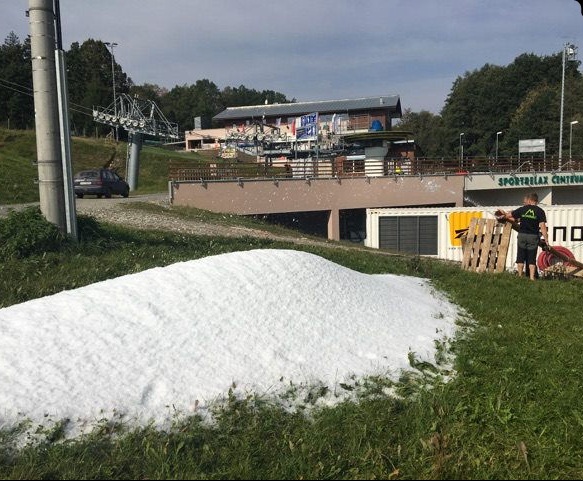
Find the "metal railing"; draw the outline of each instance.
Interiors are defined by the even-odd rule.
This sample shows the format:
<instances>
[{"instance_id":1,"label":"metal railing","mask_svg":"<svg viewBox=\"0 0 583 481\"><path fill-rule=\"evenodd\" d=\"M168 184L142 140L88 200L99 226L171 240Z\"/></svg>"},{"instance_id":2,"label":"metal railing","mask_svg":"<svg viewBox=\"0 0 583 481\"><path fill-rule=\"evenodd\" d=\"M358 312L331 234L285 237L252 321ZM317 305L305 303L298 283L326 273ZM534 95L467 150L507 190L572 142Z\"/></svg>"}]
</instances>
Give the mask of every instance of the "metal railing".
<instances>
[{"instance_id":1,"label":"metal railing","mask_svg":"<svg viewBox=\"0 0 583 481\"><path fill-rule=\"evenodd\" d=\"M169 165L169 181L199 181L251 179L298 178L334 178L377 177L402 175L407 176L492 174L511 174L522 173L583 171L583 159L570 160L559 165L558 159L516 158L511 157L494 159L481 157L459 159L447 158L421 158L407 159L403 158L383 159L364 159L360 156L338 156L321 158L313 157L294 159L266 159L256 163L221 160L210 162L172 161Z\"/></svg>"}]
</instances>

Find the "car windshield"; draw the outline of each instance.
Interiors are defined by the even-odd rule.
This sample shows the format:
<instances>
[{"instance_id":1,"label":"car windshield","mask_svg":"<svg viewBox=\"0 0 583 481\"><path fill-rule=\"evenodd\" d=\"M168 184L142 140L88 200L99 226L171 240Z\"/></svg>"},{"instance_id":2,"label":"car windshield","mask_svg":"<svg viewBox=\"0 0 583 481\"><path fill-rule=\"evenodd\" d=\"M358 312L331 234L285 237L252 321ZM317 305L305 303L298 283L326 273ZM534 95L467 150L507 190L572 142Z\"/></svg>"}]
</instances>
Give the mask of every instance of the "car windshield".
<instances>
[{"instance_id":1,"label":"car windshield","mask_svg":"<svg viewBox=\"0 0 583 481\"><path fill-rule=\"evenodd\" d=\"M99 178L99 172L95 170L92 170L88 171L84 171L80 172L75 176L78 178Z\"/></svg>"}]
</instances>

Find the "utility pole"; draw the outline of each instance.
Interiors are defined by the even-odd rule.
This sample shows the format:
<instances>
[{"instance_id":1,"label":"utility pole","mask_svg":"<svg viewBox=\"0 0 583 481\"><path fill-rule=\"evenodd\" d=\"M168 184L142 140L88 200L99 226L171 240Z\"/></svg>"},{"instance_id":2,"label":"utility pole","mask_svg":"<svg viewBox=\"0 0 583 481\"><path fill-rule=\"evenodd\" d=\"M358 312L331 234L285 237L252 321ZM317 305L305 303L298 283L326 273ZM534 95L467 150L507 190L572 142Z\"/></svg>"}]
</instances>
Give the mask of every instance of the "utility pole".
<instances>
[{"instance_id":1,"label":"utility pole","mask_svg":"<svg viewBox=\"0 0 583 481\"><path fill-rule=\"evenodd\" d=\"M46 219L57 226L62 232L66 232L64 189L58 112L55 58L55 16L53 8L53 0L29 0L29 8L27 13L29 18L35 117L40 208Z\"/></svg>"},{"instance_id":2,"label":"utility pole","mask_svg":"<svg viewBox=\"0 0 583 481\"><path fill-rule=\"evenodd\" d=\"M115 71L114 64L115 66L114 55L114 47L118 45L117 43L113 42L104 42L105 45L111 48L111 58L112 80L113 93L114 109L114 114L116 118L118 114L117 109L116 88L115 75ZM119 141L118 127L116 124L115 129L115 141Z\"/></svg>"},{"instance_id":3,"label":"utility pole","mask_svg":"<svg viewBox=\"0 0 583 481\"><path fill-rule=\"evenodd\" d=\"M76 241L78 240L77 220L71 154L69 111L68 92L65 54L62 47L61 19L60 14L60 0L54 0L56 32L56 47L55 54L56 76L58 107L59 109L58 114L60 130L63 181L64 203L67 234Z\"/></svg>"},{"instance_id":4,"label":"utility pole","mask_svg":"<svg viewBox=\"0 0 583 481\"><path fill-rule=\"evenodd\" d=\"M576 51L577 48L572 44L566 43L563 48L562 57L562 79L561 88L560 111L559 141L558 164L558 170L561 171L563 162L562 163L563 125L564 103L565 70L566 61L575 59Z\"/></svg>"}]
</instances>

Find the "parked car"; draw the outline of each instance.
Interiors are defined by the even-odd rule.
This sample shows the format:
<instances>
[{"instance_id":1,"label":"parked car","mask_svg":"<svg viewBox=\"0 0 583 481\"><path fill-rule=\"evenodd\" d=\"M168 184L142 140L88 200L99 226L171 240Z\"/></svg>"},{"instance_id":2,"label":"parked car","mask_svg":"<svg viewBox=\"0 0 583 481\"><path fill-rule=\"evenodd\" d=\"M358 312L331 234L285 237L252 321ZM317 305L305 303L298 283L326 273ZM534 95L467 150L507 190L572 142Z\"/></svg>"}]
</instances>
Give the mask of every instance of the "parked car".
<instances>
[{"instance_id":1,"label":"parked car","mask_svg":"<svg viewBox=\"0 0 583 481\"><path fill-rule=\"evenodd\" d=\"M99 199L103 196L110 198L114 195L120 195L124 197L128 197L130 188L128 183L112 170L103 168L86 170L82 171L74 175L74 188L75 194L78 198L82 198L86 195L96 195Z\"/></svg>"}]
</instances>

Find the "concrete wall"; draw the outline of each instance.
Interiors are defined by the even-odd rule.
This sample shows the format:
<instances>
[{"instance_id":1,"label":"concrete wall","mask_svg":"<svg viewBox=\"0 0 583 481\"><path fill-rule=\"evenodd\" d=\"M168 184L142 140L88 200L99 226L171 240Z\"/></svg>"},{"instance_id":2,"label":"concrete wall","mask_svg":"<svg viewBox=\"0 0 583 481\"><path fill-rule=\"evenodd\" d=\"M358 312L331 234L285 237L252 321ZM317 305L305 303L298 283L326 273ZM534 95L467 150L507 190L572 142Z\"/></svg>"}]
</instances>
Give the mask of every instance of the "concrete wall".
<instances>
[{"instance_id":1,"label":"concrete wall","mask_svg":"<svg viewBox=\"0 0 583 481\"><path fill-rule=\"evenodd\" d=\"M195 207L211 211L244 215L312 211L329 211L328 238L339 241L339 210L383 207L445 205L463 206L464 176L406 177L396 177L373 177L343 178L252 180L213 182L170 182L170 194L173 205Z\"/></svg>"}]
</instances>

